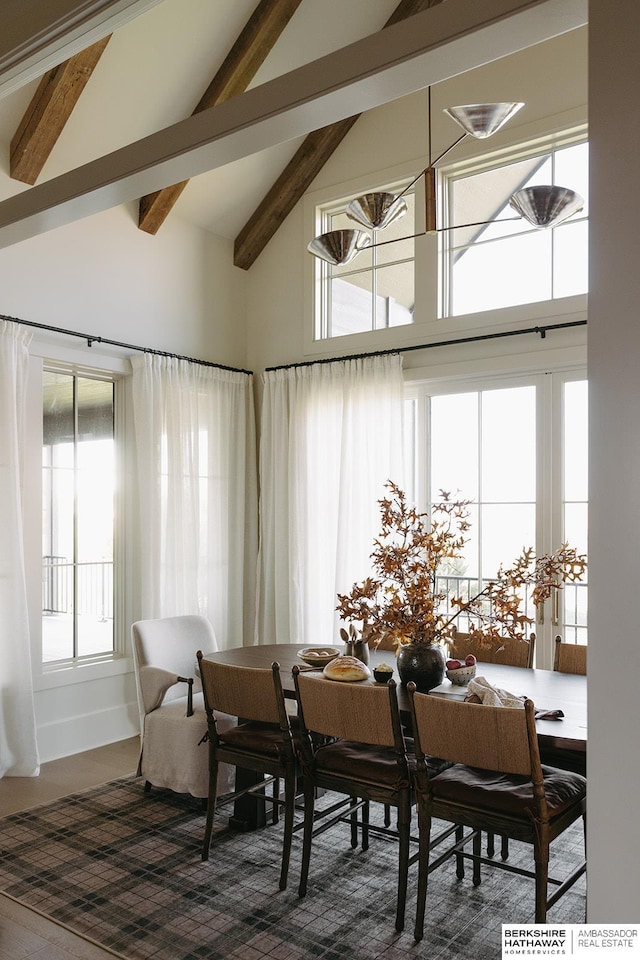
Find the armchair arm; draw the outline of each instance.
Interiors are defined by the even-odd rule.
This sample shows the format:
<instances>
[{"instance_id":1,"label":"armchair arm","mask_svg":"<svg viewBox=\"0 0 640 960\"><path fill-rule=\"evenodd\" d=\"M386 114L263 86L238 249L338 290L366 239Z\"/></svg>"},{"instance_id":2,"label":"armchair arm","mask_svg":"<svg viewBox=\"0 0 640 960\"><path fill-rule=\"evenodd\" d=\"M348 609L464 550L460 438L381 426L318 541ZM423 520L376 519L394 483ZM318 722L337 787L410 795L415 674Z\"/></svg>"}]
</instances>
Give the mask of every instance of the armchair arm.
<instances>
[{"instance_id":1,"label":"armchair arm","mask_svg":"<svg viewBox=\"0 0 640 960\"><path fill-rule=\"evenodd\" d=\"M185 682L188 684L187 703L187 712L185 716L190 717L194 714L193 707L193 690L194 678L187 678L178 676L177 679L178 682Z\"/></svg>"},{"instance_id":2,"label":"armchair arm","mask_svg":"<svg viewBox=\"0 0 640 960\"><path fill-rule=\"evenodd\" d=\"M187 716L193 716L193 678L182 677L157 667L149 666L143 666L140 670L140 684L145 714L150 713L161 705L168 690L178 682L184 682L188 684L187 699Z\"/></svg>"}]
</instances>

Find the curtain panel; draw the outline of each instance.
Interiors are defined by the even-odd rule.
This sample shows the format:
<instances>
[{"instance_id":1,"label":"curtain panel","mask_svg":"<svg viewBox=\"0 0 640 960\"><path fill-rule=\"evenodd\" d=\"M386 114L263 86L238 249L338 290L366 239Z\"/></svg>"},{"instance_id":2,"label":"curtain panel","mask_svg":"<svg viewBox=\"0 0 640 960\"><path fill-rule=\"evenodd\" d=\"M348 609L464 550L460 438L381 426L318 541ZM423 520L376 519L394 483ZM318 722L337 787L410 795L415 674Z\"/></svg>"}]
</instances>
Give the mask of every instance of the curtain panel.
<instances>
[{"instance_id":1,"label":"curtain panel","mask_svg":"<svg viewBox=\"0 0 640 960\"><path fill-rule=\"evenodd\" d=\"M210 618L220 649L251 642L255 613L255 577L257 546L257 495L255 423L251 375L215 368L176 358L146 354L132 359L133 373L132 387L138 470L141 580L140 614L143 619L198 613Z\"/></svg>"},{"instance_id":2,"label":"curtain panel","mask_svg":"<svg viewBox=\"0 0 640 960\"><path fill-rule=\"evenodd\" d=\"M267 643L287 642L323 645L336 641L340 622L335 610L337 592L348 592L353 582L369 575L370 555L380 522L378 499L385 495L384 483L390 479L403 484L403 454L402 431L403 389L402 362L398 355L317 364L265 373L260 440L260 485L261 493L256 642Z\"/></svg>"},{"instance_id":3,"label":"curtain panel","mask_svg":"<svg viewBox=\"0 0 640 960\"><path fill-rule=\"evenodd\" d=\"M26 403L26 389L30 332L10 321L0 321L0 530L0 694L0 776L37 776L39 771L33 691L23 542L22 505L23 419Z\"/></svg>"}]
</instances>

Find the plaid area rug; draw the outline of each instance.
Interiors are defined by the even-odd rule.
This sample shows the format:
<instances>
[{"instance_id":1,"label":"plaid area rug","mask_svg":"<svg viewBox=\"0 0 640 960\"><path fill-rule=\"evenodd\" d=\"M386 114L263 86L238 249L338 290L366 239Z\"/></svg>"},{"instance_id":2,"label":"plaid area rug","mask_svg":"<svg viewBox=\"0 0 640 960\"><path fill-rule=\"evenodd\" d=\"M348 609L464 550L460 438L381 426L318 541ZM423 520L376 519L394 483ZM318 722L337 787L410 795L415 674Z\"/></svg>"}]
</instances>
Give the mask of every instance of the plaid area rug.
<instances>
[{"instance_id":1,"label":"plaid area rug","mask_svg":"<svg viewBox=\"0 0 640 960\"><path fill-rule=\"evenodd\" d=\"M157 789L145 795L141 779L127 778L0 820L0 891L130 960L296 960L300 958L400 960L407 957L495 959L500 956L501 922L533 922L533 881L486 867L480 887L472 886L469 867L465 881L456 881L453 859L430 876L424 941L415 945L412 934L415 908L415 867L411 869L407 905L407 927L401 935L394 932L397 846L389 839L373 837L368 851L350 849L348 826L341 824L314 840L308 894L302 901L297 895L301 832L294 841L288 890L278 891L282 824L243 835L227 829L228 810L221 812L208 863L199 859L205 820L197 801ZM559 876L582 857L582 828L579 822L555 845L561 852L552 857L551 873ZM584 876L550 913L549 922L582 922L584 918ZM510 862L530 861L531 849L512 842Z\"/></svg>"}]
</instances>

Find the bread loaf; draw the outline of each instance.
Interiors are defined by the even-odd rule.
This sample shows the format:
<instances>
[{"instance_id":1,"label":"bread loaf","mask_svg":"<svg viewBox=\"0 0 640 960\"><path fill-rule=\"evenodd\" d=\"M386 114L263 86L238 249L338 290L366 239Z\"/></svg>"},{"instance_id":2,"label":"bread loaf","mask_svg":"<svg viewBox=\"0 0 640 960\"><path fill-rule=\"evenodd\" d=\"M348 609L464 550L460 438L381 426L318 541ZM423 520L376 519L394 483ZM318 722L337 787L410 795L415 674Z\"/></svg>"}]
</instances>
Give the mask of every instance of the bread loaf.
<instances>
[{"instance_id":1,"label":"bread loaf","mask_svg":"<svg viewBox=\"0 0 640 960\"><path fill-rule=\"evenodd\" d=\"M371 677L371 671L363 662L352 656L339 656L326 665L323 670L323 675L330 679L340 681L360 681Z\"/></svg>"}]
</instances>

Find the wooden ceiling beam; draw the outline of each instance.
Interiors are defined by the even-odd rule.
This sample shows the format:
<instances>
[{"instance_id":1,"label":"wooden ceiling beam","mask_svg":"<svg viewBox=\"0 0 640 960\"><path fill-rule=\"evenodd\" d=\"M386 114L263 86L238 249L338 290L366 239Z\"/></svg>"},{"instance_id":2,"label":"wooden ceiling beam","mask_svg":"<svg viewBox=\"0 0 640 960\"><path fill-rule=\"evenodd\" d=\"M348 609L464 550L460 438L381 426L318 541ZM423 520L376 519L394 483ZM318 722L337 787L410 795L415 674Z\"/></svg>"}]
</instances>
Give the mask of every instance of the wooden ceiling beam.
<instances>
[{"instance_id":1,"label":"wooden ceiling beam","mask_svg":"<svg viewBox=\"0 0 640 960\"><path fill-rule=\"evenodd\" d=\"M357 114L308 135L251 217L237 236L234 246L234 265L246 270L250 268L291 211L360 116ZM443 2L443 0L401 0L386 23L383 29Z\"/></svg>"},{"instance_id":2,"label":"wooden ceiling beam","mask_svg":"<svg viewBox=\"0 0 640 960\"><path fill-rule=\"evenodd\" d=\"M241 32L225 60L194 110L193 115L216 105L245 91L300 4L302 0L260 0L252 15ZM156 233L168 215L189 181L172 185L141 198L139 205L139 229L152 234Z\"/></svg>"},{"instance_id":3,"label":"wooden ceiling beam","mask_svg":"<svg viewBox=\"0 0 640 960\"><path fill-rule=\"evenodd\" d=\"M11 142L10 149L10 177L33 186L38 177L111 37L107 36L49 71L43 76Z\"/></svg>"}]
</instances>

